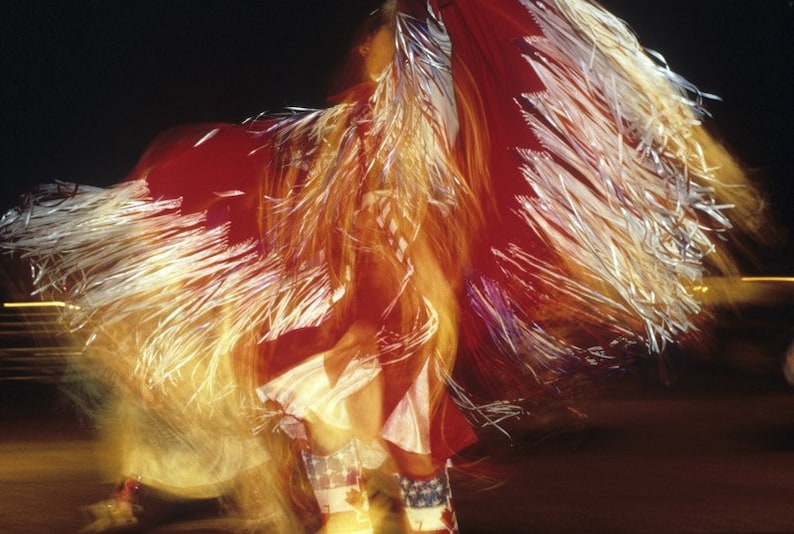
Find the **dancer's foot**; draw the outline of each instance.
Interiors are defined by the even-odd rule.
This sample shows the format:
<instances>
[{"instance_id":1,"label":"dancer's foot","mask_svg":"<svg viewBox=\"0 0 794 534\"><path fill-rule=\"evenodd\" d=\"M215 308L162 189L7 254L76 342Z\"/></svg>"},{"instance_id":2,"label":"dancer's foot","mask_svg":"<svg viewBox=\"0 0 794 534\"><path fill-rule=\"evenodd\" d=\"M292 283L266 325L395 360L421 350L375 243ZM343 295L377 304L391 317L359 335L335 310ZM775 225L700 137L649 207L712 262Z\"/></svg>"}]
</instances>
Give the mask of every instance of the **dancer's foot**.
<instances>
[{"instance_id":1,"label":"dancer's foot","mask_svg":"<svg viewBox=\"0 0 794 534\"><path fill-rule=\"evenodd\" d=\"M121 481L108 499L86 506L84 509L90 521L80 532L85 534L92 533L115 533L144 531L158 525L186 518L208 515L216 515L221 512L218 498L202 499L185 499L142 484L140 478L128 478Z\"/></svg>"},{"instance_id":2,"label":"dancer's foot","mask_svg":"<svg viewBox=\"0 0 794 534\"><path fill-rule=\"evenodd\" d=\"M327 456L314 455L304 451L301 457L322 517L324 526L322 532L326 534L372 534L373 526L369 516L369 502L362 474L362 468L355 440L334 453Z\"/></svg>"},{"instance_id":3,"label":"dancer's foot","mask_svg":"<svg viewBox=\"0 0 794 534\"><path fill-rule=\"evenodd\" d=\"M448 475L446 468L442 468L433 475L422 477L412 477L400 474L397 478L403 503L408 528L408 532L421 532L451 534L458 534L458 527L452 502Z\"/></svg>"}]
</instances>

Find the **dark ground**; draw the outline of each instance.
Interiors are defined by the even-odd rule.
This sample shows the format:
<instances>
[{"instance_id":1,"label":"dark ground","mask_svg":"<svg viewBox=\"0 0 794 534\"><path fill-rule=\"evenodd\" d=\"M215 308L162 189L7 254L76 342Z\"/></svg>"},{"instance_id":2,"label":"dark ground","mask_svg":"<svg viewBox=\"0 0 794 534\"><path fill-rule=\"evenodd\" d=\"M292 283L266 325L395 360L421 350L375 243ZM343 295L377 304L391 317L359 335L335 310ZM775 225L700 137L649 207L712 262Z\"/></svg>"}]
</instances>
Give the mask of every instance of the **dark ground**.
<instances>
[{"instance_id":1,"label":"dark ground","mask_svg":"<svg viewBox=\"0 0 794 534\"><path fill-rule=\"evenodd\" d=\"M754 376L706 367L686 370L675 389L666 389L641 375L617 379L609 388L578 404L589 416L581 421L551 416L542 424L519 427L514 443L490 436L469 455L488 459L479 469L500 481L491 487L485 478L453 470L453 486L462 532L619 532L630 533L653 532L794 532L794 395L778 376ZM99 453L88 430L81 427L49 386L3 388L0 448L0 533L75 532L83 523L80 507L106 496L111 486L100 478L96 462ZM179 522L157 532L224 532L230 524L217 518Z\"/></svg>"}]
</instances>

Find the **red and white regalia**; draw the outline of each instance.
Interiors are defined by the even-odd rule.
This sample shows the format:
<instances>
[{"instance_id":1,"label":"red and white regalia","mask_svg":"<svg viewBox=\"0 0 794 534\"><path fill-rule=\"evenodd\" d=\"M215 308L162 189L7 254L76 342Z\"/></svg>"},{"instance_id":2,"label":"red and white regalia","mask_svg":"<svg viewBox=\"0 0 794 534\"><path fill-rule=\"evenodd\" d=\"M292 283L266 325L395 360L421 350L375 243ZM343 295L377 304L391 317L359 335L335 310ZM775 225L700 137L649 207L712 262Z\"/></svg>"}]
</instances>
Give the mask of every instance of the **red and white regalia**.
<instances>
[{"instance_id":1,"label":"red and white regalia","mask_svg":"<svg viewBox=\"0 0 794 534\"><path fill-rule=\"evenodd\" d=\"M270 417L296 440L323 441L321 431L353 437L364 465L376 465L395 450L443 461L475 439L471 424L489 424L521 410L521 401L572 365L598 365L603 348L618 340L643 346L652 353L690 331L701 309L693 289L707 272L733 272L726 232L737 224L752 229L756 208L753 193L726 152L703 131L700 93L643 50L621 20L586 0L402 0L385 6L394 53L379 75L349 88L326 109L290 112L235 124L210 124L177 129L158 138L127 180L107 189L59 184L43 187L28 205L5 214L0 229L4 248L16 251L33 264L36 291L70 303L65 320L90 332L86 360L106 378L153 399L177 420L187 412L206 422L222 419L230 436L251 429L249 415ZM193 438L213 444L218 428L208 423Z\"/></svg>"}]
</instances>

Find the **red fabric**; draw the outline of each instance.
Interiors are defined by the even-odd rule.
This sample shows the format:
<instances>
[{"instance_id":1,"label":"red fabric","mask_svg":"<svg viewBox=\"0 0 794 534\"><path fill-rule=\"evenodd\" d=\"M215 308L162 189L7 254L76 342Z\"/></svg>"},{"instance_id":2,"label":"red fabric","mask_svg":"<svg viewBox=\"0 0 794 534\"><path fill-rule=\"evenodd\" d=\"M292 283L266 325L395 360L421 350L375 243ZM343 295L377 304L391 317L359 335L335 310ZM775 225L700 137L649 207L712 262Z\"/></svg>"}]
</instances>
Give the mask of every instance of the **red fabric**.
<instances>
[{"instance_id":1,"label":"red fabric","mask_svg":"<svg viewBox=\"0 0 794 534\"><path fill-rule=\"evenodd\" d=\"M519 2L504 2L485 0L434 0L433 4L446 27L452 42L452 70L457 90L470 100L476 100L482 104L481 113L474 116L474 128L487 133L489 145L487 156L488 181L494 195L492 205L498 209L498 213L488 214L485 246L501 246L505 243L526 239L526 232L517 232L522 226L512 222L517 193L528 194L529 190L519 170L519 161L515 153L516 148L542 150L541 145L528 129L516 100L523 94L543 91L543 85L521 54L521 41L524 37L542 35L535 21ZM472 150L463 138L462 151Z\"/></svg>"},{"instance_id":2,"label":"red fabric","mask_svg":"<svg viewBox=\"0 0 794 534\"><path fill-rule=\"evenodd\" d=\"M481 238L474 243L472 276L495 280L508 290L512 298L524 298L523 302L513 304L525 310L532 310L540 294L512 287L493 258L492 249L505 249L508 244L516 244L536 254L543 254L547 247L526 231L526 225L515 216L518 195L531 196L531 190L521 174L516 148L542 151L543 147L529 129L523 117L517 100L523 95L543 91L543 85L522 54L524 38L542 36L541 30L523 5L518 1L464 0L432 0L432 6L444 24L452 42L452 63L453 77L460 99L480 104L471 108L475 113L471 116L461 115L461 132L466 133L464 121L472 121L470 127L480 133L486 132L487 149L485 166L488 174L485 178L494 198L484 201L486 216ZM539 393L533 381L527 379L513 361L507 359L493 343L484 323L464 301L461 320L461 349L456 368L456 375L473 393L502 399L525 398ZM459 150L465 153L476 149L464 135L460 140ZM422 0L411 0L419 5Z\"/></svg>"},{"instance_id":3,"label":"red fabric","mask_svg":"<svg viewBox=\"0 0 794 534\"><path fill-rule=\"evenodd\" d=\"M231 222L229 240L231 244L259 236L259 205L260 191L268 177L266 173L273 151L266 147L263 132L269 123L262 121L247 125L215 124L195 125L176 128L158 136L147 150L130 176L131 179L145 178L154 199L182 199L182 214L206 212L208 228ZM227 196L234 191L241 191L243 195Z\"/></svg>"},{"instance_id":4,"label":"red fabric","mask_svg":"<svg viewBox=\"0 0 794 534\"><path fill-rule=\"evenodd\" d=\"M267 146L269 134L263 132L273 123L265 121L248 125L208 124L176 128L158 136L145 153L132 173L129 179L146 179L152 197L158 199L182 199L181 212L185 214L206 212L208 228L230 223L229 240L231 244L259 236L260 217L259 200L263 186L277 175L273 149ZM356 284L354 297L361 305L348 306L354 313L346 313L344 317L335 317L320 327L303 329L282 335L278 340L262 344L257 370L250 370L260 376L260 383L277 376L311 356L331 348L339 339L349 325L360 319L377 317L387 304L376 286L383 282L365 277ZM444 391L434 411L431 438L434 459L440 462L473 442L475 435L462 413ZM383 412L386 419L414 382L424 362L411 357L399 363L388 363L383 366L384 384ZM362 87L350 94L369 94L372 88ZM224 196L218 193L239 191L245 194L238 196Z\"/></svg>"},{"instance_id":5,"label":"red fabric","mask_svg":"<svg viewBox=\"0 0 794 534\"><path fill-rule=\"evenodd\" d=\"M527 245L525 232L520 233L512 212L516 194L529 192L521 176L514 151L517 147L537 150L541 148L526 126L515 100L524 93L542 90L542 85L521 55L518 40L528 35L540 35L540 30L520 2L496 2L488 0L431 0L431 6L441 17L451 38L453 77L461 96L484 105L473 117L473 128L487 130L489 144L486 156L489 182L494 194L493 204L500 211L488 214L482 254L475 253L475 271L486 276L496 276L493 261L487 258L487 249L520 240L526 248L539 249L536 243ZM275 175L271 167L276 160L262 133L269 123L259 123L252 126L217 124L188 127L172 131L158 138L142 159L132 178L146 177L154 198L183 198L183 213L206 211L208 226L231 223L229 239L231 243L259 236L259 202L263 185ZM307 357L335 345L347 325L358 318L347 316L323 327L294 332L262 347L262 376L276 376ZM434 455L440 460L474 441L474 433L457 407L445 393L435 408L432 440ZM386 387L384 411L386 418L410 387L424 362L406 358L402 363L383 365ZM488 335L464 304L465 345L488 355L483 345ZM427 15L425 0L406 0L401 3L400 9L422 19ZM363 85L345 93L335 100L365 99L372 87ZM371 313L372 293L358 287L359 299L371 306L355 307L364 318ZM474 374L489 374L480 364L491 359L479 357L473 364ZM241 196L222 196L218 194L236 190L244 192ZM459 150L470 150L463 138ZM509 370L497 371L493 374L509 376Z\"/></svg>"}]
</instances>

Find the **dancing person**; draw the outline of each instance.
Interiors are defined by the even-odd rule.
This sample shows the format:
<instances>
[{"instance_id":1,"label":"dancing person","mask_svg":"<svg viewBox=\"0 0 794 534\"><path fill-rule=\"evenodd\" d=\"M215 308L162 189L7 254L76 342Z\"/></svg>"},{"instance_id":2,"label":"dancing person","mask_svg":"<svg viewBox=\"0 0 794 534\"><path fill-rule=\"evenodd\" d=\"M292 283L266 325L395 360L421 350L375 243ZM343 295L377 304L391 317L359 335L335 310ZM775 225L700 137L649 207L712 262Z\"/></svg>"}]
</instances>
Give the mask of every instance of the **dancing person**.
<instances>
[{"instance_id":1,"label":"dancing person","mask_svg":"<svg viewBox=\"0 0 794 534\"><path fill-rule=\"evenodd\" d=\"M254 428L289 437L298 453L327 532L371 532L380 529L370 506L364 472L378 470L391 473L409 531L452 532L457 530L446 462L475 440L475 425L497 425L574 366L614 365L608 347L623 343L642 345L651 355L692 330L701 310L694 289L706 272L735 273L728 233L753 235L761 221L761 202L729 155L703 129L701 94L643 51L623 22L587 0L421 1L388 1L370 19L352 52L350 68L355 80L326 109L260 118L238 125L204 125L172 132L155 141L129 180L109 189L47 187L30 205L6 214L0 227L4 248L20 252L36 266L38 288L73 303L68 321L91 330L94 359L139 396L157 399L158 414L213 433L218 413L226 436L246 436ZM215 440L184 433L206 448ZM270 455L269 468L278 472L279 456Z\"/></svg>"}]
</instances>

